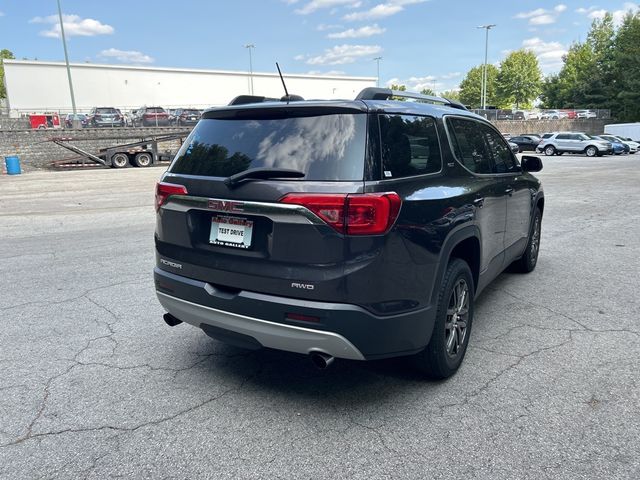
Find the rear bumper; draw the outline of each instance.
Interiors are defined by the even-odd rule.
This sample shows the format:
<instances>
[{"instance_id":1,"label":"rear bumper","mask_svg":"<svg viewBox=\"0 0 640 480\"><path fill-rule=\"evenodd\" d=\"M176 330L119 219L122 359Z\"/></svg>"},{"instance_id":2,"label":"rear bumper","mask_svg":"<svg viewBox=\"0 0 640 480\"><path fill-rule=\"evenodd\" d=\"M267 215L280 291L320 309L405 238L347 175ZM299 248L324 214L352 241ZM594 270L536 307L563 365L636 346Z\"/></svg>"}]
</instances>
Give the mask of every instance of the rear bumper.
<instances>
[{"instance_id":1,"label":"rear bumper","mask_svg":"<svg viewBox=\"0 0 640 480\"><path fill-rule=\"evenodd\" d=\"M429 308L396 315L379 317L356 305L303 300L245 291L225 291L210 284L154 268L154 277L158 299L164 308L172 315L182 321L201 328L211 335L224 341L228 334L236 334L253 340L261 346L304 354L323 352L338 358L366 360L406 355L418 352L424 348L430 339L435 317L435 309ZM317 319L317 321L292 320L287 314L295 314Z\"/></svg>"}]
</instances>

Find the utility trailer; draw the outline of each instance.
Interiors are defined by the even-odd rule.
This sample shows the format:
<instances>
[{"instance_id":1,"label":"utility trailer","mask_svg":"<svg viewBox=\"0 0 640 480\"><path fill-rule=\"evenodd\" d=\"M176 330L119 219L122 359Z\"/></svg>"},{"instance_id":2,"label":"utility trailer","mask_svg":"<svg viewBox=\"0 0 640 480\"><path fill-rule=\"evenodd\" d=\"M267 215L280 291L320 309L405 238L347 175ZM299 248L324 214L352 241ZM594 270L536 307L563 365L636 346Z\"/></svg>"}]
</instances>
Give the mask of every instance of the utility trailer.
<instances>
[{"instance_id":1,"label":"utility trailer","mask_svg":"<svg viewBox=\"0 0 640 480\"><path fill-rule=\"evenodd\" d=\"M161 161L171 159L169 155L158 152L158 143L176 140L181 140L186 137L189 133L177 133L143 139L139 141L101 149L95 153L88 152L69 142L74 139L62 137L50 139L52 142L89 160L96 163L113 168L124 168L129 166L142 167L147 167L158 164Z\"/></svg>"}]
</instances>

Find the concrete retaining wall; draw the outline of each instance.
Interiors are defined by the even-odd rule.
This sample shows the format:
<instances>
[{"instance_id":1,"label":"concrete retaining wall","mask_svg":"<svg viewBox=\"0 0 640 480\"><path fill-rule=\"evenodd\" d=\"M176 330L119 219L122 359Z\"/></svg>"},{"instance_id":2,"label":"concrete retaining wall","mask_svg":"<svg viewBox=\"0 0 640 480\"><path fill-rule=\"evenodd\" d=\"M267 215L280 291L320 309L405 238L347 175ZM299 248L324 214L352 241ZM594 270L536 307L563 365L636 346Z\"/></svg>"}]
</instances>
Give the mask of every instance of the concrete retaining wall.
<instances>
[{"instance_id":1,"label":"concrete retaining wall","mask_svg":"<svg viewBox=\"0 0 640 480\"><path fill-rule=\"evenodd\" d=\"M540 134L557 131L574 131L597 135L604 133L604 125L612 122L612 120L596 119L570 119L550 120L500 120L491 122L504 134L518 135L521 134Z\"/></svg>"},{"instance_id":2,"label":"concrete retaining wall","mask_svg":"<svg viewBox=\"0 0 640 480\"><path fill-rule=\"evenodd\" d=\"M100 149L114 146L119 144L130 143L146 138L176 133L188 133L192 127L155 127L151 128L106 128L98 129L90 128L78 130L22 130L0 131L0 158L4 165L4 156L11 155L19 155L22 167L26 171L45 168L54 161L77 158L78 155L50 141L53 138L71 138L70 143L90 153L97 153ZM158 144L159 151L170 150L175 152L180 146L179 140L169 141Z\"/></svg>"},{"instance_id":3,"label":"concrete retaining wall","mask_svg":"<svg viewBox=\"0 0 640 480\"><path fill-rule=\"evenodd\" d=\"M88 152L95 153L100 149L145 138L179 132L189 132L191 128L163 127L152 128L111 128L97 129L91 128L76 130L0 130L0 160L9 155L19 155L24 171L46 167L53 161L76 158L77 155L51 142L52 137L72 137L71 143ZM593 119L555 120L493 121L497 128L504 134L542 133L556 131L578 131L593 134L603 134L605 123L610 123L610 120ZM159 147L160 151L169 150L175 152L179 147L179 141L163 142Z\"/></svg>"}]
</instances>

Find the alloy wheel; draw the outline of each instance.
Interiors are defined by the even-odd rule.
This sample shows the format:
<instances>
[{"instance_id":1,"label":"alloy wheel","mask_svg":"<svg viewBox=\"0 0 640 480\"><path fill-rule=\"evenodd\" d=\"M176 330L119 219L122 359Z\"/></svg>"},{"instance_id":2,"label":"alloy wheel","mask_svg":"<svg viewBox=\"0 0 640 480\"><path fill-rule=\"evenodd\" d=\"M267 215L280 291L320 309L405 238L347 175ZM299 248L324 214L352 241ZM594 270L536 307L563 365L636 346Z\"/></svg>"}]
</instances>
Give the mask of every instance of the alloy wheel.
<instances>
[{"instance_id":1,"label":"alloy wheel","mask_svg":"<svg viewBox=\"0 0 640 480\"><path fill-rule=\"evenodd\" d=\"M447 353L450 357L456 357L463 349L466 340L469 311L469 295L470 289L465 279L459 279L456 283L451 293L447 310L447 317L445 323L445 346Z\"/></svg>"}]
</instances>

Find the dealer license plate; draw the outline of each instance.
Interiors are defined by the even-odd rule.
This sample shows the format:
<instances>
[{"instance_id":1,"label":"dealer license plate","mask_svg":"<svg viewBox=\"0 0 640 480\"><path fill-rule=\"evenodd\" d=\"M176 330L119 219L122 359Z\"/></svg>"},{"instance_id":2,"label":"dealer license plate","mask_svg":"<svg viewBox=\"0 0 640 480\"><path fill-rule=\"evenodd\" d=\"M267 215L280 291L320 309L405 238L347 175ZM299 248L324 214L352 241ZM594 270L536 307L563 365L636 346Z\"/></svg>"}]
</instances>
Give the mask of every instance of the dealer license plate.
<instances>
[{"instance_id":1,"label":"dealer license plate","mask_svg":"<svg viewBox=\"0 0 640 480\"><path fill-rule=\"evenodd\" d=\"M248 249L251 245L253 226L253 221L242 218L233 217L215 216L212 220L209 242L212 244Z\"/></svg>"}]
</instances>

